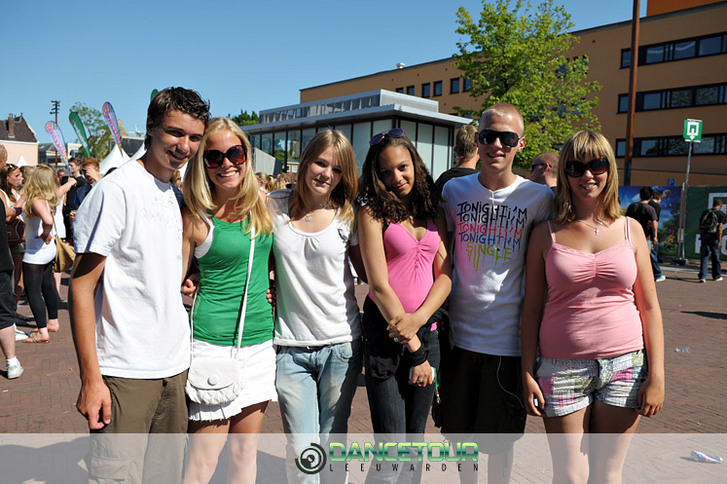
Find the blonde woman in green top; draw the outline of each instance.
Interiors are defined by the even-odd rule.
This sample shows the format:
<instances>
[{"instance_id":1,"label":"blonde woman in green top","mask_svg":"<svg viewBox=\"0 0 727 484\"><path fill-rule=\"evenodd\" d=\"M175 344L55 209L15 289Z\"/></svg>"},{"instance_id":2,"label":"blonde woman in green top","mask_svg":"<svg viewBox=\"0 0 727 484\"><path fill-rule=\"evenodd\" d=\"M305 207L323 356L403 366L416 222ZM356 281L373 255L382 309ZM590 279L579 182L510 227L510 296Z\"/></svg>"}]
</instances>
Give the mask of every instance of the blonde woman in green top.
<instances>
[{"instance_id":1,"label":"blonde woman in green top","mask_svg":"<svg viewBox=\"0 0 727 484\"><path fill-rule=\"evenodd\" d=\"M214 473L220 452L228 440L228 434L237 434L229 439L230 462L228 482L255 482L258 436L269 401L277 399L274 385L275 371L275 354L272 343L273 323L272 309L266 298L266 291L269 287L268 263L272 242L272 225L263 201L258 194L258 184L249 158L250 143L238 126L228 118L215 118L209 122L196 156L190 163L184 181L184 197L187 206L183 210L183 261L185 275L194 257L200 272L199 289L190 315L193 319L193 355L225 356L235 354L243 296L247 290L247 306L238 363L245 375L245 385L241 394L231 402L217 405L206 405L190 402L189 412L190 448L184 483L207 483ZM255 243L249 287L245 288L253 227Z\"/></svg>"}]
</instances>

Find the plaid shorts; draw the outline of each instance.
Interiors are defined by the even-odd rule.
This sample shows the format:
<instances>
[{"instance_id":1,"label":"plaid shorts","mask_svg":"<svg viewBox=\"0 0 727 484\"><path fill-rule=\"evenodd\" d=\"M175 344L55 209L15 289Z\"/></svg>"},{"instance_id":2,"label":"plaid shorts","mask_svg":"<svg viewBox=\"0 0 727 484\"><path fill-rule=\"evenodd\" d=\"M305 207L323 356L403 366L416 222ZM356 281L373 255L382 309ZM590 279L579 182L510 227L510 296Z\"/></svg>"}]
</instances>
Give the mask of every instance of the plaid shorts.
<instances>
[{"instance_id":1,"label":"plaid shorts","mask_svg":"<svg viewBox=\"0 0 727 484\"><path fill-rule=\"evenodd\" d=\"M614 357L591 360L554 359L541 356L536 366L536 378L545 399L544 412L549 417L564 416L589 406L594 399L609 405L628 408L639 408L638 391L649 373L643 349Z\"/></svg>"}]
</instances>

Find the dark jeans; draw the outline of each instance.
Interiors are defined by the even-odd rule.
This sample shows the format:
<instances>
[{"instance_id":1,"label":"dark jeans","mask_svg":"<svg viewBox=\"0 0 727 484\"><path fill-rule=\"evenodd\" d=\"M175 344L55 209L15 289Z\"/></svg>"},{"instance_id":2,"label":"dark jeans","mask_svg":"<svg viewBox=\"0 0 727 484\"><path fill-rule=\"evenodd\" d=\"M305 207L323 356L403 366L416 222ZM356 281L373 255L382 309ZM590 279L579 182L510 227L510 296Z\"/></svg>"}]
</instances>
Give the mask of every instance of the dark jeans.
<instances>
[{"instance_id":1,"label":"dark jeans","mask_svg":"<svg viewBox=\"0 0 727 484\"><path fill-rule=\"evenodd\" d=\"M58 319L58 296L53 277L53 260L48 263L43 265L23 262L23 275L27 299L36 322L37 328L46 328L48 319Z\"/></svg>"},{"instance_id":2,"label":"dark jeans","mask_svg":"<svg viewBox=\"0 0 727 484\"><path fill-rule=\"evenodd\" d=\"M656 251L656 247L650 239L649 241L650 257L651 263L654 279L658 279L663 275L659 265Z\"/></svg>"},{"instance_id":3,"label":"dark jeans","mask_svg":"<svg viewBox=\"0 0 727 484\"><path fill-rule=\"evenodd\" d=\"M424 433L435 393L436 383L425 387L417 387L408 383L410 366L406 364L406 360L402 357L394 374L388 378L378 378L371 376L371 372L367 367L365 378L373 429L376 435L376 440L386 442L399 442L417 440L416 436ZM391 483L417 483L421 481L422 468L413 457L414 471L410 470L409 463L402 463L397 472L385 466L383 470L374 472L373 465L367 475L366 484ZM435 329L430 336L428 346L429 355L428 362L437 372L437 381L440 358L439 336Z\"/></svg>"},{"instance_id":4,"label":"dark jeans","mask_svg":"<svg viewBox=\"0 0 727 484\"><path fill-rule=\"evenodd\" d=\"M701 262L700 264L699 279L706 279L707 275L707 269L709 261L711 260L712 268L712 275L713 279L718 279L722 274L720 259L720 251L719 242L714 237L702 236L701 239L700 254Z\"/></svg>"}]
</instances>

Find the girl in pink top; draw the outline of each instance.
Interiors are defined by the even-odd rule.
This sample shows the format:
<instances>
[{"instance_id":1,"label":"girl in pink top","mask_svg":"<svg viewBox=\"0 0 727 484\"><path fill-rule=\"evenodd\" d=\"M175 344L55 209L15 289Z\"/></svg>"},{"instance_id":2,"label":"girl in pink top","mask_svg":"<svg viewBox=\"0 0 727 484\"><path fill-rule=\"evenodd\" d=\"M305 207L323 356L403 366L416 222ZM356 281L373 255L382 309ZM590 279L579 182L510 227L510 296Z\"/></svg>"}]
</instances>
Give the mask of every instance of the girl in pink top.
<instances>
[{"instance_id":1,"label":"girl in pink top","mask_svg":"<svg viewBox=\"0 0 727 484\"><path fill-rule=\"evenodd\" d=\"M529 415L543 417L552 456L555 482L619 482L629 442L641 415L651 417L661 410L664 398L664 345L662 320L645 236L639 222L619 216L617 169L612 148L603 135L589 131L581 131L568 138L561 151L555 206L556 220L539 225L533 230L528 248L522 322L522 363L524 402ZM591 439L589 433L610 434Z\"/></svg>"},{"instance_id":2,"label":"girl in pink top","mask_svg":"<svg viewBox=\"0 0 727 484\"><path fill-rule=\"evenodd\" d=\"M376 434L416 435L424 432L434 393L435 372L439 362L438 323L437 312L451 290L451 270L447 252L440 236L446 230L442 219L437 219L437 198L433 189L433 182L413 144L402 129L396 128L373 136L363 168L359 186L359 194L362 206L358 214L359 242L370 289L369 297L365 300L363 322L365 375L373 428ZM420 469L408 475L412 482L418 482L422 473Z\"/></svg>"}]
</instances>

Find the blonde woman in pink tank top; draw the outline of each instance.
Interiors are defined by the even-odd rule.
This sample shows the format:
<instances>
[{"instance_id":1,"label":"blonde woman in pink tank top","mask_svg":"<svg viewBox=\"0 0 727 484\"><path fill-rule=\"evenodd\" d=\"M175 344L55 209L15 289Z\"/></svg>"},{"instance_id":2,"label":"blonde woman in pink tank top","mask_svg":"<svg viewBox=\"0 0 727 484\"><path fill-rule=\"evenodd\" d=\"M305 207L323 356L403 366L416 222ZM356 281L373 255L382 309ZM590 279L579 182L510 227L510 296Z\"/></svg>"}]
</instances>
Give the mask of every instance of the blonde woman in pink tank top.
<instances>
[{"instance_id":1,"label":"blonde woman in pink tank top","mask_svg":"<svg viewBox=\"0 0 727 484\"><path fill-rule=\"evenodd\" d=\"M651 268L649 251L644 233L638 222L621 216L618 201L618 176L612 147L602 134L582 130L567 139L560 154L554 221L541 224L534 229L528 246L525 294L522 319L522 361L524 404L530 415L543 417L552 456L555 482L621 482L621 474L629 443L641 416L651 417L660 411L665 395L664 346L662 318Z\"/></svg>"}]
</instances>

